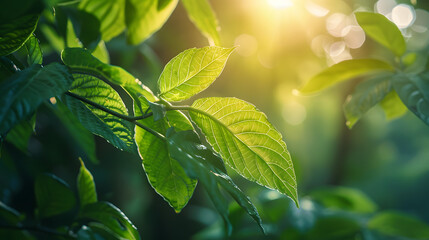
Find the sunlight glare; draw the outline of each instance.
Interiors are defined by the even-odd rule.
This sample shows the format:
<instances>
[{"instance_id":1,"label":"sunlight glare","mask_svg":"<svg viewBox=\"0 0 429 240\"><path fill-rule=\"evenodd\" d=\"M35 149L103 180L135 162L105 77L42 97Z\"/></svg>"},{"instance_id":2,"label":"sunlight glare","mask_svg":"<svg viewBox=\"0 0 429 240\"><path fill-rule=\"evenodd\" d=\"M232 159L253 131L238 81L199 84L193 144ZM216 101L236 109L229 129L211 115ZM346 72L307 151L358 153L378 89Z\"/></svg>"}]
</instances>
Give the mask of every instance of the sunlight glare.
<instances>
[{"instance_id":1,"label":"sunlight glare","mask_svg":"<svg viewBox=\"0 0 429 240\"><path fill-rule=\"evenodd\" d=\"M238 46L236 50L238 54L242 55L240 56L248 57L256 53L258 45L258 43L255 37L248 34L240 34L235 40L234 45L237 46Z\"/></svg>"},{"instance_id":2,"label":"sunlight glare","mask_svg":"<svg viewBox=\"0 0 429 240\"><path fill-rule=\"evenodd\" d=\"M267 0L268 4L272 7L276 9L282 9L293 6L293 4L292 0Z\"/></svg>"},{"instance_id":3,"label":"sunlight glare","mask_svg":"<svg viewBox=\"0 0 429 240\"><path fill-rule=\"evenodd\" d=\"M327 9L321 6L310 1L311 2L307 2L306 7L307 11L313 15L317 17L322 17L326 16L329 12L329 9Z\"/></svg>"},{"instance_id":4,"label":"sunlight glare","mask_svg":"<svg viewBox=\"0 0 429 240\"><path fill-rule=\"evenodd\" d=\"M415 13L414 8L406 4L398 4L392 11L392 19L395 24L400 28L406 28L413 24L413 23L415 19Z\"/></svg>"}]
</instances>

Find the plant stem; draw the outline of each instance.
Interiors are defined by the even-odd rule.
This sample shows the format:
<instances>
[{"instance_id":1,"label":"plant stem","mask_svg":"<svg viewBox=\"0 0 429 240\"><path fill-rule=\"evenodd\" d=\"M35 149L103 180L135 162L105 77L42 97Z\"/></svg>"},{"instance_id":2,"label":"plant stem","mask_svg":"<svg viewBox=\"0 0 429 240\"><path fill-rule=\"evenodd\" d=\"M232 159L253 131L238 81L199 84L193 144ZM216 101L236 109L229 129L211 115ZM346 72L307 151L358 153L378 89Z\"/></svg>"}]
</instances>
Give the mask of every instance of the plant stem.
<instances>
[{"instance_id":1,"label":"plant stem","mask_svg":"<svg viewBox=\"0 0 429 240\"><path fill-rule=\"evenodd\" d=\"M39 226L20 226L4 225L0 225L0 229L7 229L24 231L28 231L41 233L49 235L53 235L60 236L70 239L76 239L76 237L70 234L59 232L52 229Z\"/></svg>"},{"instance_id":2,"label":"plant stem","mask_svg":"<svg viewBox=\"0 0 429 240\"><path fill-rule=\"evenodd\" d=\"M160 133L136 121L139 120L144 119L149 117L153 115L153 113L152 112L145 114L142 116L130 116L119 113L111 110L103 106L76 94L69 92L64 93L69 96L77 99L94 107L110 114L117 117L132 123L147 131L162 140L166 140L165 136L164 136Z\"/></svg>"}]
</instances>

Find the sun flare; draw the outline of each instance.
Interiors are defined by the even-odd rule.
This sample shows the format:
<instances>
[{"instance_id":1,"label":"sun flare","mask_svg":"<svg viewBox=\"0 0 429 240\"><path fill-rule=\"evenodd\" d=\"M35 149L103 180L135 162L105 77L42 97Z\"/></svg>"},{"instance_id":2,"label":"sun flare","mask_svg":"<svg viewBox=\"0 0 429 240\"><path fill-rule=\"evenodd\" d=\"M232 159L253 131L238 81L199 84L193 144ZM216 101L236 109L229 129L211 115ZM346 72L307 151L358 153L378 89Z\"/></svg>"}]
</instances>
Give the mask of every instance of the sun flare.
<instances>
[{"instance_id":1,"label":"sun flare","mask_svg":"<svg viewBox=\"0 0 429 240\"><path fill-rule=\"evenodd\" d=\"M277 9L281 9L293 6L293 2L290 0L267 0L268 4L272 7Z\"/></svg>"}]
</instances>

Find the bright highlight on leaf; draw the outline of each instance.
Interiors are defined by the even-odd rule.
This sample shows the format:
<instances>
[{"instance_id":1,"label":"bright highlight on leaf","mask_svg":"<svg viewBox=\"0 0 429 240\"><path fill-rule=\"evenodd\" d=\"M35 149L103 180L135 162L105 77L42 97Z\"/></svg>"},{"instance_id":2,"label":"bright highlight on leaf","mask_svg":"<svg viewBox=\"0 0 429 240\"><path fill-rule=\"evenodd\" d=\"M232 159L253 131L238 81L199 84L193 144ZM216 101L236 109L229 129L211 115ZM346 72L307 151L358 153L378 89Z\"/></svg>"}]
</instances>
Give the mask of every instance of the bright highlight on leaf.
<instances>
[{"instance_id":1,"label":"bright highlight on leaf","mask_svg":"<svg viewBox=\"0 0 429 240\"><path fill-rule=\"evenodd\" d=\"M334 65L324 70L312 78L299 90L301 94L305 95L309 94L313 94L325 89L335 84L355 78L381 72L393 72L393 67L387 63L379 60L373 59L355 59L353 60L347 60Z\"/></svg>"},{"instance_id":2,"label":"bright highlight on leaf","mask_svg":"<svg viewBox=\"0 0 429 240\"><path fill-rule=\"evenodd\" d=\"M396 25L381 14L376 13L364 12L356 12L355 15L357 20L359 24L363 29L367 35L376 41L390 50L397 56L401 56L405 53L406 49L406 44L401 32Z\"/></svg>"},{"instance_id":3,"label":"bright highlight on leaf","mask_svg":"<svg viewBox=\"0 0 429 240\"><path fill-rule=\"evenodd\" d=\"M213 83L216 78L221 74L228 58L234 49L235 48L225 48L212 46L198 49L195 48L186 50L175 57L166 65L158 81L158 83L160 90L160 97L168 101L181 101L187 99L204 90Z\"/></svg>"},{"instance_id":4,"label":"bright highlight on leaf","mask_svg":"<svg viewBox=\"0 0 429 240\"><path fill-rule=\"evenodd\" d=\"M278 191L291 197L298 206L297 185L293 164L288 151L280 133L269 123L266 116L252 105L242 100L234 98L203 98L195 101L190 110L190 116L206 136L208 142L213 146L214 150L220 154L226 163L240 174L246 178L269 188L278 190Z\"/></svg>"},{"instance_id":5,"label":"bright highlight on leaf","mask_svg":"<svg viewBox=\"0 0 429 240\"><path fill-rule=\"evenodd\" d=\"M79 172L77 179L77 186L79 195L80 203L82 207L89 204L97 202L97 195L94 180L92 175L85 166L84 162L79 158L81 166Z\"/></svg>"}]
</instances>

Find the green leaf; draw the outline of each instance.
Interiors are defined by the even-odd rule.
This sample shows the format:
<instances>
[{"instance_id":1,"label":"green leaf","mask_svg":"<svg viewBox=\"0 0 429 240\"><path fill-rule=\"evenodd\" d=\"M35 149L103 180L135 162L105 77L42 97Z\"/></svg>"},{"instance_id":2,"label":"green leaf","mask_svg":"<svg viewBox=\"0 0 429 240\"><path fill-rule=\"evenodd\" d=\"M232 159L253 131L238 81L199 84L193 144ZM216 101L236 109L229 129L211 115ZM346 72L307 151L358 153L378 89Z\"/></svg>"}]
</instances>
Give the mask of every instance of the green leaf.
<instances>
[{"instance_id":1,"label":"green leaf","mask_svg":"<svg viewBox=\"0 0 429 240\"><path fill-rule=\"evenodd\" d=\"M102 137L119 149L131 152L135 152L134 133L132 124L124 120L92 106L88 104L85 104L76 99L69 96L64 96L63 100L70 110L85 127L94 134ZM124 115L128 115L128 112L122 100L117 92L110 86L104 82L92 76L81 74L72 74L75 80L72 85L70 92L111 110Z\"/></svg>"},{"instance_id":2,"label":"green leaf","mask_svg":"<svg viewBox=\"0 0 429 240\"><path fill-rule=\"evenodd\" d=\"M347 121L346 123L349 128L352 128L357 121L367 112L378 103L384 99L388 95L392 88L390 78L392 76L386 75L381 76L377 76L376 78L368 80L358 85L352 95L347 98L344 106L344 110Z\"/></svg>"},{"instance_id":3,"label":"green leaf","mask_svg":"<svg viewBox=\"0 0 429 240\"><path fill-rule=\"evenodd\" d=\"M149 102L150 108L152 110L153 116L153 120L156 121L163 119L166 115L166 112L165 105L162 104Z\"/></svg>"},{"instance_id":4,"label":"green leaf","mask_svg":"<svg viewBox=\"0 0 429 240\"><path fill-rule=\"evenodd\" d=\"M363 29L367 35L376 41L390 50L397 56L401 56L405 53L406 49L406 44L401 32L395 24L388 19L383 15L378 13L362 12L356 12L355 15L357 20L359 24Z\"/></svg>"},{"instance_id":5,"label":"green leaf","mask_svg":"<svg viewBox=\"0 0 429 240\"><path fill-rule=\"evenodd\" d=\"M319 189L310 193L310 197L315 201L320 203L327 208L343 210L352 212L361 213L372 213L376 211L377 207L374 202L370 199L362 192L358 190L350 188L340 187L331 188Z\"/></svg>"},{"instance_id":6,"label":"green leaf","mask_svg":"<svg viewBox=\"0 0 429 240\"><path fill-rule=\"evenodd\" d=\"M318 92L338 83L355 78L381 72L393 72L394 68L387 63L379 60L373 59L355 59L351 60L346 60L332 66L326 69L320 73L310 79L299 91L302 94L313 94Z\"/></svg>"},{"instance_id":7,"label":"green leaf","mask_svg":"<svg viewBox=\"0 0 429 240\"><path fill-rule=\"evenodd\" d=\"M246 178L269 188L278 190L278 191L291 197L298 206L297 185L293 164L285 143L283 142L281 134L268 121L266 115L258 110L252 105L242 100L234 98L203 98L195 101L190 109L190 116L206 136L207 140L226 162L230 166L240 174Z\"/></svg>"},{"instance_id":8,"label":"green leaf","mask_svg":"<svg viewBox=\"0 0 429 240\"><path fill-rule=\"evenodd\" d=\"M5 81L0 86L0 101L2 104L0 111L0 135L4 135L17 123L33 114L40 104L51 97L61 94L66 91L73 80L71 75L66 67L57 63L53 63L42 68L40 65L34 65L22 71L18 72Z\"/></svg>"},{"instance_id":9,"label":"green leaf","mask_svg":"<svg viewBox=\"0 0 429 240\"><path fill-rule=\"evenodd\" d=\"M22 152L27 153L28 151L28 143L31 136L34 133L35 129L35 115L28 120L25 120L14 126L7 135L6 140L7 141L11 143Z\"/></svg>"},{"instance_id":10,"label":"green leaf","mask_svg":"<svg viewBox=\"0 0 429 240\"><path fill-rule=\"evenodd\" d=\"M60 179L53 175L44 174L37 176L35 183L35 191L37 206L37 215L42 218L49 217L64 213L72 209L75 205L75 198L74 194L70 189L67 184Z\"/></svg>"},{"instance_id":11,"label":"green leaf","mask_svg":"<svg viewBox=\"0 0 429 240\"><path fill-rule=\"evenodd\" d=\"M175 57L166 65L158 81L158 83L160 90L160 97L168 101L179 101L187 99L204 90L213 83L216 78L220 75L224 67L229 56L235 48L225 48L213 46L212 47L196 48L186 50Z\"/></svg>"},{"instance_id":12,"label":"green leaf","mask_svg":"<svg viewBox=\"0 0 429 240\"><path fill-rule=\"evenodd\" d=\"M8 206L2 202L0 200L0 219L10 224L11 224L15 225L24 220L24 219L23 215L19 214L16 210Z\"/></svg>"},{"instance_id":13,"label":"green leaf","mask_svg":"<svg viewBox=\"0 0 429 240\"><path fill-rule=\"evenodd\" d=\"M83 150L86 155L90 161L94 163L99 163L96 156L95 145L94 137L91 132L86 129L81 123L77 117L69 110L65 104L58 100L55 105L49 104L50 109L52 109L54 113L59 119L67 130L75 144L82 150Z\"/></svg>"},{"instance_id":14,"label":"green leaf","mask_svg":"<svg viewBox=\"0 0 429 240\"><path fill-rule=\"evenodd\" d=\"M407 108L411 111L417 116L424 122L429 125L429 73L418 75L411 75L399 74L393 78L393 86L398 95Z\"/></svg>"},{"instance_id":15,"label":"green leaf","mask_svg":"<svg viewBox=\"0 0 429 240\"><path fill-rule=\"evenodd\" d=\"M407 108L401 100L395 90L392 90L380 103L380 105L384 111L387 120L392 120L398 118L402 116L407 112Z\"/></svg>"},{"instance_id":16,"label":"green leaf","mask_svg":"<svg viewBox=\"0 0 429 240\"><path fill-rule=\"evenodd\" d=\"M181 0L187 12L189 17L191 20L205 36L209 39L210 45L220 45L220 39L218 31L219 28L218 21L208 1L206 0Z\"/></svg>"},{"instance_id":17,"label":"green leaf","mask_svg":"<svg viewBox=\"0 0 429 240\"><path fill-rule=\"evenodd\" d=\"M80 48L65 48L61 55L62 61L71 68L72 72L79 73L88 74L104 81L118 85L122 87L133 97L135 101L140 103L147 107L149 104L143 101L138 101L138 96L144 96L149 101L153 102L158 100L147 87L125 70L119 67L106 64L102 62L93 56L87 50Z\"/></svg>"},{"instance_id":18,"label":"green leaf","mask_svg":"<svg viewBox=\"0 0 429 240\"><path fill-rule=\"evenodd\" d=\"M81 207L83 207L86 205L97 202L97 195L95 185L92 174L89 171L85 166L83 161L79 158L81 165L77 179L77 185L79 196Z\"/></svg>"},{"instance_id":19,"label":"green leaf","mask_svg":"<svg viewBox=\"0 0 429 240\"><path fill-rule=\"evenodd\" d=\"M84 225L79 229L79 231L77 233L77 239L82 240L97 240L97 238L95 234L92 230L92 229Z\"/></svg>"},{"instance_id":20,"label":"green leaf","mask_svg":"<svg viewBox=\"0 0 429 240\"><path fill-rule=\"evenodd\" d=\"M125 0L117 0L113 1L109 0L84 0L79 3L79 8L87 12L92 14L99 20L100 24L100 31L102 40L106 41L110 41L114 37L115 37L124 31L125 27Z\"/></svg>"},{"instance_id":21,"label":"green leaf","mask_svg":"<svg viewBox=\"0 0 429 240\"><path fill-rule=\"evenodd\" d=\"M217 154L200 143L198 135L192 130L179 132L175 133L174 129L169 129L167 136L168 149L170 153L184 168L187 174L191 177L199 180L203 185L207 191L216 208L223 218L227 226L228 233L231 233L231 225L228 218L228 208L222 195L219 189L218 184L222 186L252 218L256 221L263 232L262 222L256 209L248 197L235 185L230 177L225 173L210 163L222 161L222 160Z\"/></svg>"},{"instance_id":22,"label":"green leaf","mask_svg":"<svg viewBox=\"0 0 429 240\"><path fill-rule=\"evenodd\" d=\"M43 57L42 52L40 48L38 39L36 38L34 34L32 35L31 35L29 39L26 41L25 46L28 53L27 60L28 65L37 64L42 64L43 60Z\"/></svg>"},{"instance_id":23,"label":"green leaf","mask_svg":"<svg viewBox=\"0 0 429 240\"><path fill-rule=\"evenodd\" d=\"M414 239L429 239L429 226L425 223L416 218L409 215L404 214L395 212L383 212L373 217L368 223L368 228L379 232L386 235L394 237L404 237Z\"/></svg>"},{"instance_id":24,"label":"green leaf","mask_svg":"<svg viewBox=\"0 0 429 240\"><path fill-rule=\"evenodd\" d=\"M144 1L136 0L126 0L125 14L125 18L127 29L127 41L131 44L135 45L140 43L148 38L162 27L176 7L178 0L172 0L164 4L163 8L158 9L158 0L148 0Z\"/></svg>"},{"instance_id":25,"label":"green leaf","mask_svg":"<svg viewBox=\"0 0 429 240\"><path fill-rule=\"evenodd\" d=\"M0 56L0 84L9 77L18 71L19 71L19 69L12 60L7 57L3 56Z\"/></svg>"},{"instance_id":26,"label":"green leaf","mask_svg":"<svg viewBox=\"0 0 429 240\"><path fill-rule=\"evenodd\" d=\"M361 227L356 220L338 216L331 217L327 217L318 219L315 225L309 232L305 239L312 240L354 240L360 236L359 232L361 231Z\"/></svg>"},{"instance_id":27,"label":"green leaf","mask_svg":"<svg viewBox=\"0 0 429 240\"><path fill-rule=\"evenodd\" d=\"M2 22L0 25L0 56L8 55L8 54L12 53L20 48L27 40L32 34L36 28L38 20L38 15L33 14L29 15L26 15L13 20L9 22Z\"/></svg>"},{"instance_id":28,"label":"green leaf","mask_svg":"<svg viewBox=\"0 0 429 240\"><path fill-rule=\"evenodd\" d=\"M123 212L112 204L107 202L97 202L85 206L79 214L79 219L86 219L98 222L102 224L112 233L119 237L117 239L123 239L134 240L141 239L136 228Z\"/></svg>"},{"instance_id":29,"label":"green leaf","mask_svg":"<svg viewBox=\"0 0 429 240\"><path fill-rule=\"evenodd\" d=\"M154 136L150 133L137 126L135 127L135 140L137 144L142 163L149 181L154 190L159 194L173 207L176 212L180 212L185 207L192 195L196 185L196 181L189 178L179 163L170 156L166 142ZM188 119L180 112L176 111L170 111L166 113L167 117L155 122L153 117L141 120L138 122L163 134L164 134L169 127L169 123L180 130L189 130L193 129L192 125ZM136 106L135 111L136 115L144 115Z\"/></svg>"}]
</instances>

